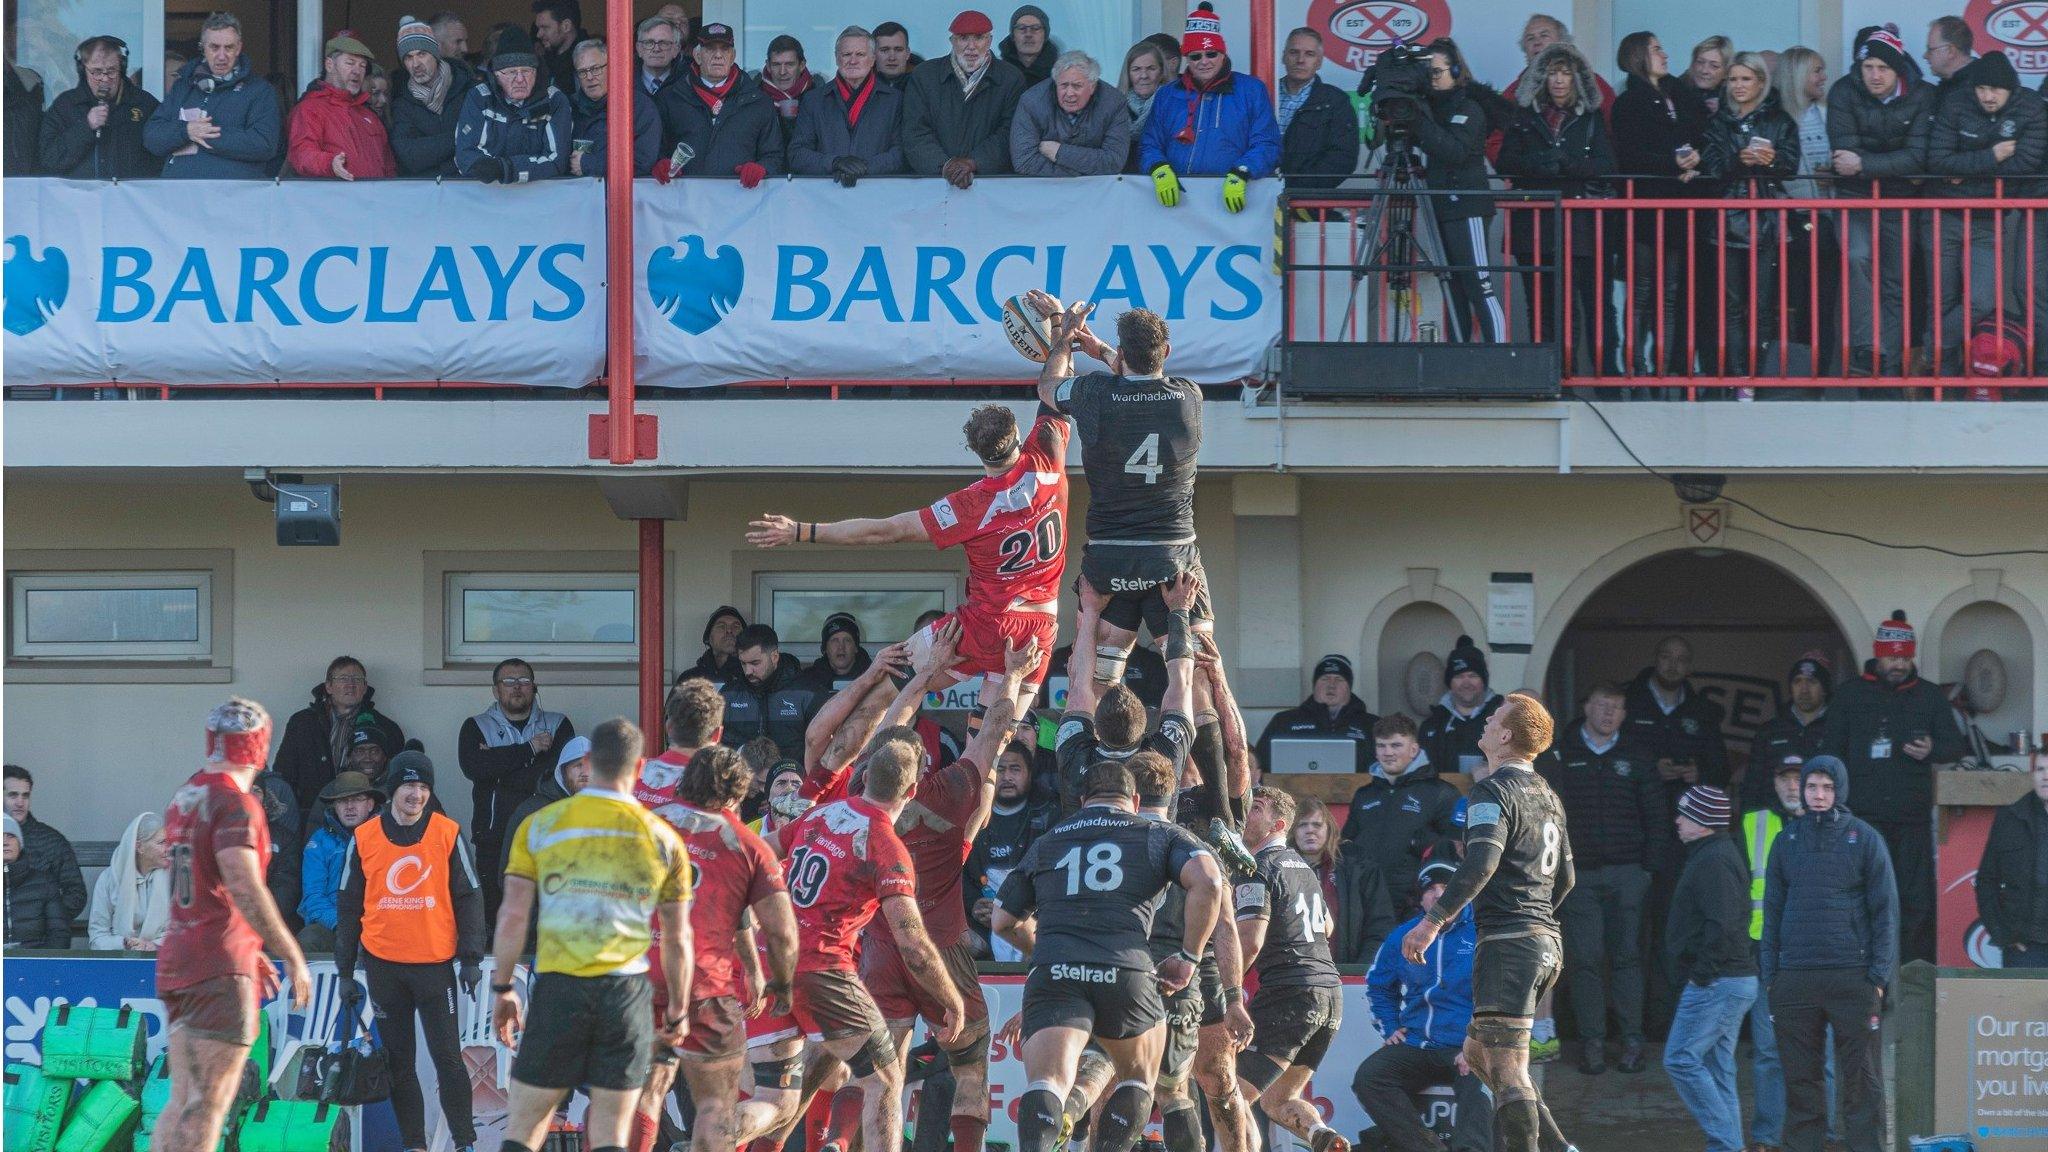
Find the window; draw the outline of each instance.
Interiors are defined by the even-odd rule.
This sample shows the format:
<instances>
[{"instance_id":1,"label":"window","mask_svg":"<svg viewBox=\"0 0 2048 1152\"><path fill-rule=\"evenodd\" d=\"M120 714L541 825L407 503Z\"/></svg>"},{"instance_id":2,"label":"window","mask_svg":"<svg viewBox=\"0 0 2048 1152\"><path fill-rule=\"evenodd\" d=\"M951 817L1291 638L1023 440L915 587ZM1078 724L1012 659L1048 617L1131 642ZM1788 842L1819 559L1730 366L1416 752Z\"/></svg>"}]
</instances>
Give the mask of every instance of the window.
<instances>
[{"instance_id":1,"label":"window","mask_svg":"<svg viewBox=\"0 0 2048 1152\"><path fill-rule=\"evenodd\" d=\"M212 571L18 572L10 575L10 654L14 659L41 661L207 661L213 657Z\"/></svg>"},{"instance_id":2,"label":"window","mask_svg":"<svg viewBox=\"0 0 2048 1152\"><path fill-rule=\"evenodd\" d=\"M949 611L960 602L961 577L952 573L850 572L816 573L763 572L755 575L755 619L773 626L782 642L782 650L805 660L817 658L824 623L834 612L850 612L861 625L863 644L869 651L909 638L918 617L928 611Z\"/></svg>"},{"instance_id":3,"label":"window","mask_svg":"<svg viewBox=\"0 0 2048 1152\"><path fill-rule=\"evenodd\" d=\"M591 663L630 663L638 658L636 577L630 572L451 572L446 574L445 657L450 663L492 663L508 657Z\"/></svg>"}]
</instances>

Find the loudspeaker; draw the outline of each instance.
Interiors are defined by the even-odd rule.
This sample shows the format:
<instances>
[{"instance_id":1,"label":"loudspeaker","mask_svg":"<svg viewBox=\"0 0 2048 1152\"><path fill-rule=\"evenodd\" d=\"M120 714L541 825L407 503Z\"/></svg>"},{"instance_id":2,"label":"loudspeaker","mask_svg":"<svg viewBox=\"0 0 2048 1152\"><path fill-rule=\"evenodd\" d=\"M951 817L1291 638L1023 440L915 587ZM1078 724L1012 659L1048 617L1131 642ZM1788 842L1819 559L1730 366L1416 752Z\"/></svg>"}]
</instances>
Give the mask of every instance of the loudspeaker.
<instances>
[{"instance_id":1,"label":"loudspeaker","mask_svg":"<svg viewBox=\"0 0 2048 1152\"><path fill-rule=\"evenodd\" d=\"M339 485L335 483L321 484L282 481L276 483L276 539L279 546L337 546L340 542L340 524Z\"/></svg>"},{"instance_id":2,"label":"loudspeaker","mask_svg":"<svg viewBox=\"0 0 2048 1152\"><path fill-rule=\"evenodd\" d=\"M1560 395L1561 369L1559 350L1556 344L1348 343L1297 342L1282 344L1282 390L1288 397L1342 399L1555 399Z\"/></svg>"}]
</instances>

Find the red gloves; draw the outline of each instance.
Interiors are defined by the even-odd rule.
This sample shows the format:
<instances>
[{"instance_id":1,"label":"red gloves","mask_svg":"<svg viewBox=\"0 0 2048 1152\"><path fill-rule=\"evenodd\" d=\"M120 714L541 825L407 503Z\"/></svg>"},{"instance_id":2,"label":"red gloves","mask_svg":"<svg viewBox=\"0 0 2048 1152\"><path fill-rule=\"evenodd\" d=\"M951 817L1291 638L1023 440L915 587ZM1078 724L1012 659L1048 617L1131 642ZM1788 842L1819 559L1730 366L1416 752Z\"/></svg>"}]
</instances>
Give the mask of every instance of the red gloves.
<instances>
[{"instance_id":1,"label":"red gloves","mask_svg":"<svg viewBox=\"0 0 2048 1152\"><path fill-rule=\"evenodd\" d=\"M752 189L760 185L767 175L765 167L759 163L750 161L739 165L734 169L743 188Z\"/></svg>"},{"instance_id":2,"label":"red gloves","mask_svg":"<svg viewBox=\"0 0 2048 1152\"><path fill-rule=\"evenodd\" d=\"M964 190L970 187L977 170L976 162L970 157L956 157L947 161L942 167L942 176L951 185Z\"/></svg>"},{"instance_id":3,"label":"red gloves","mask_svg":"<svg viewBox=\"0 0 2048 1152\"><path fill-rule=\"evenodd\" d=\"M652 170L652 174L659 184L667 185L675 176L678 171L671 157L658 160Z\"/></svg>"}]
</instances>

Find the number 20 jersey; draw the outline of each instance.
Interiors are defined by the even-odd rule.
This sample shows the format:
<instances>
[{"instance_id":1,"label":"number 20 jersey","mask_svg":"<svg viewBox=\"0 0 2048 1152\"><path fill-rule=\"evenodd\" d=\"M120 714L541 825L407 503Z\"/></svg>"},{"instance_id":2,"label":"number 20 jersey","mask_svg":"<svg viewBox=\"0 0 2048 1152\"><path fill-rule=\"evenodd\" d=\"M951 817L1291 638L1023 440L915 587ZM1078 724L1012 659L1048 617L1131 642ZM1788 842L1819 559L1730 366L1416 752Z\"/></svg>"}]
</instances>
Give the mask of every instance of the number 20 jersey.
<instances>
[{"instance_id":1,"label":"number 20 jersey","mask_svg":"<svg viewBox=\"0 0 2048 1152\"><path fill-rule=\"evenodd\" d=\"M1032 966L1083 965L1153 971L1155 966L1147 945L1155 914L1168 887L1175 884L1188 861L1210 853L1184 829L1105 806L1088 806L1032 843L1020 865L1006 878L998 898L1001 907L1019 920L1037 914L1037 931Z\"/></svg>"},{"instance_id":2,"label":"number 20 jersey","mask_svg":"<svg viewBox=\"0 0 2048 1152\"><path fill-rule=\"evenodd\" d=\"M1019 606L1057 603L1064 566L1068 487L1065 461L1069 430L1064 419L1044 408L1025 436L1018 461L1006 472L984 478L920 510L919 517L933 545L940 549L961 545L969 564L966 597L969 605L994 614Z\"/></svg>"},{"instance_id":3,"label":"number 20 jersey","mask_svg":"<svg viewBox=\"0 0 2048 1152\"><path fill-rule=\"evenodd\" d=\"M1501 939L1536 935L1559 936L1555 892L1563 862L1571 859L1563 805L1548 783L1526 765L1508 764L1472 788L1468 795L1465 838L1468 845L1485 840L1500 845L1502 852L1496 872L1472 903L1478 940Z\"/></svg>"}]
</instances>

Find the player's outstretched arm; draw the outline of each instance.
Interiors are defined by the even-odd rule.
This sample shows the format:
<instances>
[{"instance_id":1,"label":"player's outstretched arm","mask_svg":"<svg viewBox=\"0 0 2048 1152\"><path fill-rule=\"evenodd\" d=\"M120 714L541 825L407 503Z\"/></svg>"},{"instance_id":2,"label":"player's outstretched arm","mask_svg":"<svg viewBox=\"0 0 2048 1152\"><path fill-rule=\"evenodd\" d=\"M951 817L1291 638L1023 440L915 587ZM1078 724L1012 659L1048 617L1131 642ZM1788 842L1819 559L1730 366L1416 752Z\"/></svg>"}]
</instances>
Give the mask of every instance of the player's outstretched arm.
<instances>
[{"instance_id":1,"label":"player's outstretched arm","mask_svg":"<svg viewBox=\"0 0 2048 1152\"><path fill-rule=\"evenodd\" d=\"M767 945L768 978L764 985L771 998L770 1008L778 1015L787 1013L799 944L792 903L786 892L777 892L761 899L751 906L758 930Z\"/></svg>"},{"instance_id":2,"label":"player's outstretched arm","mask_svg":"<svg viewBox=\"0 0 2048 1152\"><path fill-rule=\"evenodd\" d=\"M883 898L882 909L906 966L915 981L933 1000L942 1006L942 1020L935 1023L934 1030L942 1046L958 1041L964 1021L964 1012L961 1000L937 950L931 942L914 898L902 894Z\"/></svg>"},{"instance_id":3,"label":"player's outstretched arm","mask_svg":"<svg viewBox=\"0 0 2048 1152\"><path fill-rule=\"evenodd\" d=\"M801 522L780 514L764 513L762 518L751 522L747 538L749 543L764 549L800 543L858 546L868 546L926 541L929 537L918 510L909 510L884 519L852 519L830 522Z\"/></svg>"},{"instance_id":4,"label":"player's outstretched arm","mask_svg":"<svg viewBox=\"0 0 2048 1152\"><path fill-rule=\"evenodd\" d=\"M1035 639L1029 639L1022 649L1005 640L1005 670L995 698L984 702L986 717L963 755L982 768L987 778L993 782L997 760L1014 735L1015 721L1021 710L1020 697L1023 683L1046 657Z\"/></svg>"},{"instance_id":5,"label":"player's outstretched arm","mask_svg":"<svg viewBox=\"0 0 2048 1152\"><path fill-rule=\"evenodd\" d=\"M924 654L924 661L901 687L880 716L877 730L911 724L919 711L927 694L939 686L954 663L962 627L957 619L951 619L934 631L931 644ZM864 740L861 745L864 752L869 740Z\"/></svg>"},{"instance_id":6,"label":"player's outstretched arm","mask_svg":"<svg viewBox=\"0 0 2048 1152\"><path fill-rule=\"evenodd\" d=\"M1241 800L1251 792L1250 751L1247 737L1248 731L1225 674L1218 647L1211 632L1197 632L1198 660L1203 675L1207 678L1217 711L1225 753L1230 797L1234 800Z\"/></svg>"}]
</instances>

